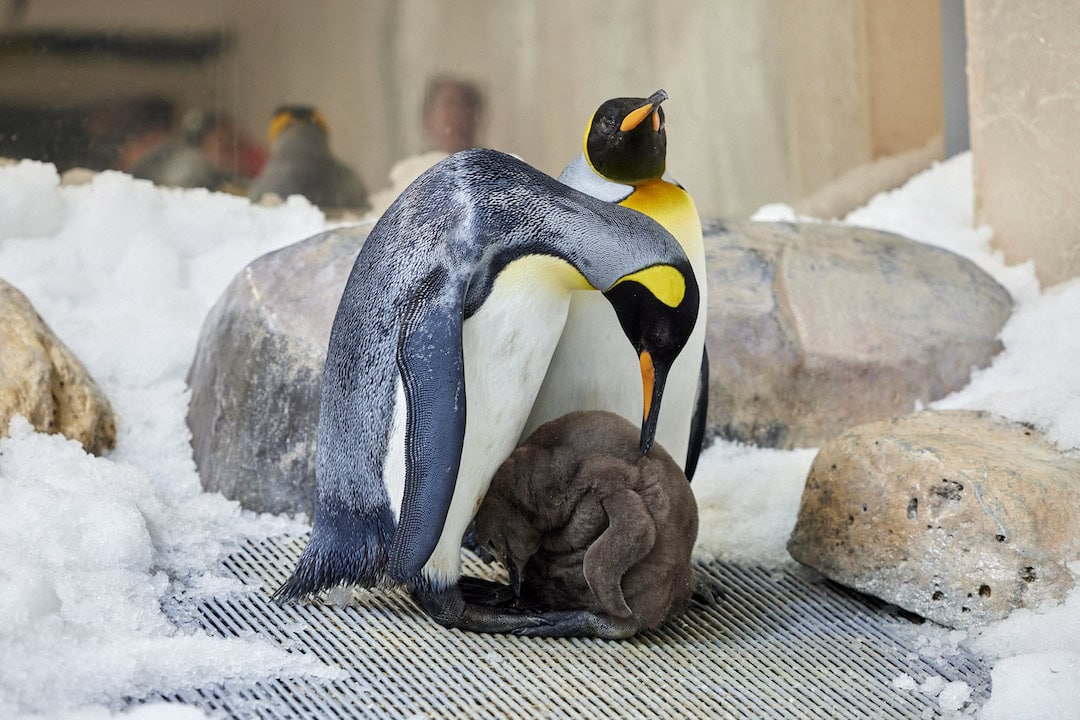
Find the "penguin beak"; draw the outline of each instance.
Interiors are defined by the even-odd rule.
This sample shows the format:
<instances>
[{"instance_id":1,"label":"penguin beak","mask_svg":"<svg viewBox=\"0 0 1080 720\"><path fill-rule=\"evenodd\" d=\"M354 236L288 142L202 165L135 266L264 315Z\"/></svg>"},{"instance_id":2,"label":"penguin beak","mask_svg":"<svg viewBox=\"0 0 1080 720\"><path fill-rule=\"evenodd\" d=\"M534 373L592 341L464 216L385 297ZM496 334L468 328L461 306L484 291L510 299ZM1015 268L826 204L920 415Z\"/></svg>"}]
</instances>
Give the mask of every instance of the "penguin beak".
<instances>
[{"instance_id":1,"label":"penguin beak","mask_svg":"<svg viewBox=\"0 0 1080 720\"><path fill-rule=\"evenodd\" d=\"M659 131L660 121L659 115L656 111L660 104L670 97L662 88L649 97L644 104L628 113L624 118L620 126L620 132L630 132L639 126L647 117L651 117L654 131Z\"/></svg>"},{"instance_id":2,"label":"penguin beak","mask_svg":"<svg viewBox=\"0 0 1080 720\"><path fill-rule=\"evenodd\" d=\"M642 378L643 394L643 419L640 440L640 449L643 455L647 455L651 449L654 441L661 401L669 369L666 363L655 361L650 351L644 350L639 354L639 360Z\"/></svg>"}]
</instances>

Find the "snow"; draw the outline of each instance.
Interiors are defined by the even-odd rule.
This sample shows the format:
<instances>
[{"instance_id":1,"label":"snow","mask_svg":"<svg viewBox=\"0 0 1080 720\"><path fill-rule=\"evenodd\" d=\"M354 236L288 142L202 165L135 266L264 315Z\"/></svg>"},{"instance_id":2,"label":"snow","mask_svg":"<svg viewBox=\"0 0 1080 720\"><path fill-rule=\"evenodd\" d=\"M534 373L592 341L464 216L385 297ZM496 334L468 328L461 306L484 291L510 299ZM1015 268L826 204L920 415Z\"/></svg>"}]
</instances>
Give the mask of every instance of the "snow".
<instances>
[{"instance_id":1,"label":"snow","mask_svg":"<svg viewBox=\"0 0 1080 720\"><path fill-rule=\"evenodd\" d=\"M0 170L0 276L18 287L99 382L118 413L118 446L107 458L90 457L74 442L35 433L17 418L0 451L0 717L101 718L203 718L198 709L161 705L136 707L115 715L121 698L211 682L334 672L253 637L223 639L166 618L161 605L178 596L245 591L221 572L218 561L244 539L305 530L302 519L253 515L215 494L201 492L184 420L189 396L184 380L203 317L230 279L252 258L328 227L320 212L298 197L276 208L254 206L244 199L198 190L165 190L117 173L103 173L86 186L61 187L52 165L24 162ZM1017 306L1001 337L1005 350L965 388L932 406L981 408L1033 423L1065 451L1080 452L1080 323L1080 279L1041 291L1030 264L1007 266L989 244L991 230L972 224L971 157L963 154L920 175L896 191L880 195L843 221L900 233L965 255L996 278L1012 294ZM986 719L1076 717L1080 701L1080 595L1077 589L1061 606L1040 612L1019 611L1007 620L970 634L921 625L918 653L928 656L949 655L962 643L994 658L992 699L982 708L972 706L970 686L938 677L898 676L892 683L897 690L934 695L945 713ZM718 441L703 454L694 484L702 518L697 555L773 566L792 563L785 549L814 449L778 452ZM796 219L789 207L762 207L758 219Z\"/></svg>"},{"instance_id":2,"label":"snow","mask_svg":"<svg viewBox=\"0 0 1080 720\"><path fill-rule=\"evenodd\" d=\"M304 527L290 518L257 517L218 495L203 494L194 466L185 419L188 395L184 380L204 314L236 272L253 257L324 228L321 212L301 200L274 209L254 207L245 199L201 191L167 191L117 173L103 173L87 186L62 187L52 165L27 162L0 170L0 276L24 292L42 316L88 368L112 402L118 418L118 445L107 459L88 456L77 442L33 432L26 420L16 416L0 450L0 717L35 716L73 718L109 717L119 698L224 680L331 673L329 669L254 637L223 639L169 621L161 607L169 598L237 587L235 581L217 576L217 561L244 537L260 537ZM197 709L156 706L134 709L122 717L202 718Z\"/></svg>"}]
</instances>

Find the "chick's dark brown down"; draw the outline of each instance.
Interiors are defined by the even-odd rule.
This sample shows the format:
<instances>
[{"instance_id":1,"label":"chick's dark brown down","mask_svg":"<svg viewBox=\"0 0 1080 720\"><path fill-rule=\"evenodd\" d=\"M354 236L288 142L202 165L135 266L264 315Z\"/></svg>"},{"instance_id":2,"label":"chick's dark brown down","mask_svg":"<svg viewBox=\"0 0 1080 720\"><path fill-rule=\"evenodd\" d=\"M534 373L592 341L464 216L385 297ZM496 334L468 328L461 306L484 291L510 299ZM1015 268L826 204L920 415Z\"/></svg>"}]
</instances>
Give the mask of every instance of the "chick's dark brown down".
<instances>
[{"instance_id":1,"label":"chick's dark brown down","mask_svg":"<svg viewBox=\"0 0 1080 720\"><path fill-rule=\"evenodd\" d=\"M509 568L518 606L554 611L580 612L582 633L624 638L660 624L687 603L693 588L691 555L697 532L697 508L690 486L678 464L658 445L646 456L639 449L638 429L620 416L605 412L575 412L542 425L502 464L476 517L477 541L493 550Z\"/></svg>"}]
</instances>

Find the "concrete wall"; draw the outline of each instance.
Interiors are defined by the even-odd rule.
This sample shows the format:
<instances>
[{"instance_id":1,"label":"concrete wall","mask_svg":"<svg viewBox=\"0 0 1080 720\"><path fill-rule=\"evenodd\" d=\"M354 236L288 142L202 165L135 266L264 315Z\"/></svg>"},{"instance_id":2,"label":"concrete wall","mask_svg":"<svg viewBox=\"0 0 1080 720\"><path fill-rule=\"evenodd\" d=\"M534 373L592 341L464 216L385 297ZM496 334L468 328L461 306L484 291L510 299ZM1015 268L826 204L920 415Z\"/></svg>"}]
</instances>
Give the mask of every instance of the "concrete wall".
<instances>
[{"instance_id":1,"label":"concrete wall","mask_svg":"<svg viewBox=\"0 0 1080 720\"><path fill-rule=\"evenodd\" d=\"M704 215L745 214L768 202L815 199L817 209L828 215L842 214L877 191L905 179L896 173L864 172L839 195L830 185L891 156L917 153L904 171L919 169L940 153L929 143L942 132L939 0L693 0L547 1L442 0L250 0L163 2L30 0L23 26L43 25L124 28L225 29L235 34L234 50L208 66L169 71L162 68L127 72L119 85L105 72L82 72L80 91L124 92L152 81L156 73L185 100L229 111L252 133L262 137L271 109L283 102L317 103L330 121L334 149L361 172L371 190L381 188L394 161L422 149L419 110L425 80L434 72L475 78L486 91L489 107L483 143L518 154L548 173L555 173L579 151L584 124L601 100L617 95L646 95L660 87L668 89L669 170L692 191ZM0 92L15 91L19 81L0 80Z\"/></svg>"},{"instance_id":2,"label":"concrete wall","mask_svg":"<svg viewBox=\"0 0 1080 720\"><path fill-rule=\"evenodd\" d=\"M1040 281L1046 286L1080 275L1080 57L1080 3L1053 0L1033 0L1017 4L1008 0L968 0L965 7L967 17L971 139L975 170L976 220L994 227L993 244L1002 250L1009 264L1033 258Z\"/></svg>"}]
</instances>

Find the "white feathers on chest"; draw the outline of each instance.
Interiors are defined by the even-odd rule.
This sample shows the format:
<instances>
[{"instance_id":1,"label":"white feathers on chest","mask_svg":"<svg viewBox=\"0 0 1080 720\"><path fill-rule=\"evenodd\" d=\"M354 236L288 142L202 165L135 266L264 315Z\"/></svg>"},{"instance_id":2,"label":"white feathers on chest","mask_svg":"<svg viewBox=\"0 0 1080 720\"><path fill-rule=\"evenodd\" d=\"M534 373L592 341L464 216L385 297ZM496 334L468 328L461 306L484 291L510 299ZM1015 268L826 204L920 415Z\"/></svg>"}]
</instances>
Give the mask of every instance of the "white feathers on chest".
<instances>
[{"instance_id":1,"label":"white feathers on chest","mask_svg":"<svg viewBox=\"0 0 1080 720\"><path fill-rule=\"evenodd\" d=\"M461 461L453 498L440 539L423 572L432 579L454 582L460 575L460 552L462 537L488 488L495 471L515 447L564 326L572 289L583 282L578 272L560 259L528 255L508 265L499 275L490 294L477 312L464 322L463 335L466 405L466 427ZM384 470L400 474L400 480L387 476L385 480L395 514L399 511L404 487L404 431L398 436L396 422L390 452L401 460L388 460ZM404 392L398 394L397 408L404 408Z\"/></svg>"}]
</instances>

